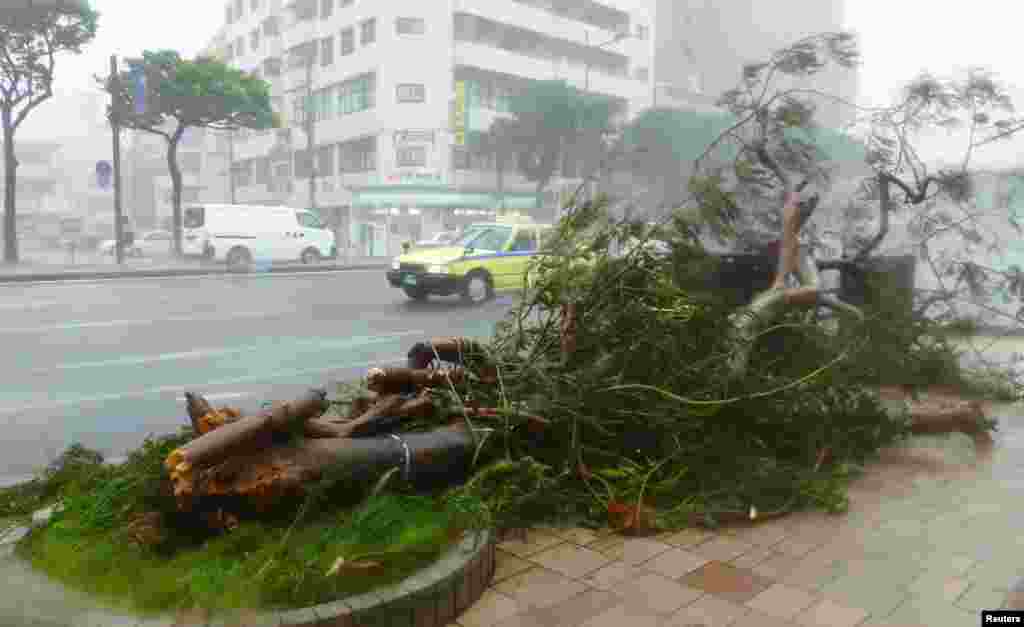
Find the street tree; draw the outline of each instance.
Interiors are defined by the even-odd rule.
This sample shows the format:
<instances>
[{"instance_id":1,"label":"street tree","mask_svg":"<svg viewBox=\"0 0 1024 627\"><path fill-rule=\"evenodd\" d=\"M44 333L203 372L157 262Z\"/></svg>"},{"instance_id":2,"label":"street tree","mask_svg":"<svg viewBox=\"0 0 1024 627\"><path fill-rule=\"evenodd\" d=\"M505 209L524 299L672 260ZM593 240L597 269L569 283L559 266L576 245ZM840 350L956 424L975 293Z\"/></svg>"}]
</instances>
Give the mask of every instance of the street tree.
<instances>
[{"instance_id":1,"label":"street tree","mask_svg":"<svg viewBox=\"0 0 1024 627\"><path fill-rule=\"evenodd\" d=\"M491 134L507 142L513 152L518 169L536 188L538 206L542 205L543 193L557 172L568 172L573 164L582 164L584 174L588 176L603 158L603 139L611 129L617 104L609 99L583 93L563 80L534 82L513 96L510 103L511 121L501 118L495 121Z\"/></svg>"},{"instance_id":2,"label":"street tree","mask_svg":"<svg viewBox=\"0 0 1024 627\"><path fill-rule=\"evenodd\" d=\"M17 234L16 193L18 163L15 146L15 133L31 112L52 96L57 56L66 53L80 54L83 47L95 38L98 15L85 1L52 0L0 11L0 120L2 127L4 173L4 262L17 263L19 259Z\"/></svg>"},{"instance_id":3,"label":"street tree","mask_svg":"<svg viewBox=\"0 0 1024 627\"><path fill-rule=\"evenodd\" d=\"M236 130L244 128L261 130L280 126L279 118L271 109L269 84L258 77L233 68L218 60L207 57L184 59L174 50L145 51L141 58L129 60L127 66L113 83L109 77L100 79L116 104L109 112L121 126L158 135L164 139L167 145L166 160L172 184L172 196L174 249L177 255L182 255L182 175L178 162L179 143L188 129ZM146 90L133 89L138 76L145 76ZM137 102L140 95L148 101Z\"/></svg>"}]
</instances>

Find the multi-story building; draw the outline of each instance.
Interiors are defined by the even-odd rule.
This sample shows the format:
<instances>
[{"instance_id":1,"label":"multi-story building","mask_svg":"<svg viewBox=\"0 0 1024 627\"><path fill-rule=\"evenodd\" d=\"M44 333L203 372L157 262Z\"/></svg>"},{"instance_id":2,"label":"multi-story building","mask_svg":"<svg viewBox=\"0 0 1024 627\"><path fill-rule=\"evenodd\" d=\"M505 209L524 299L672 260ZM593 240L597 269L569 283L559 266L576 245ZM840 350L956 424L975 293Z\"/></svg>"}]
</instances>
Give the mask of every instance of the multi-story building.
<instances>
[{"instance_id":1,"label":"multi-story building","mask_svg":"<svg viewBox=\"0 0 1024 627\"><path fill-rule=\"evenodd\" d=\"M315 207L342 230L341 244L358 255L395 253L400 241L419 238L493 211L499 205L495 159L470 138L486 132L494 118L508 114L510 96L531 80L564 79L582 90L619 101L627 117L649 106L653 98L654 0L436 0L414 3L391 0L233 0L225 7L226 21L215 42L225 60L243 70L255 72L271 83L274 108L284 114L284 128L266 132L236 133L229 143L237 202L285 203ZM501 176L504 207L526 211L537 210L535 187L513 171ZM307 119L304 103L310 93L312 102ZM542 217L551 219L553 200ZM561 177L551 191L568 181Z\"/></svg>"},{"instance_id":2,"label":"multi-story building","mask_svg":"<svg viewBox=\"0 0 1024 627\"><path fill-rule=\"evenodd\" d=\"M811 35L844 30L845 0L777 0L770 2L755 0L657 0L658 23L655 71L657 80L675 84L681 88L713 99L740 83L743 64L766 61L773 52ZM849 101L856 100L858 84L856 71L844 70L832 66L809 78L789 81L789 85L812 88ZM827 99L818 99L818 121L825 126L837 128L850 121L854 110Z\"/></svg>"}]
</instances>

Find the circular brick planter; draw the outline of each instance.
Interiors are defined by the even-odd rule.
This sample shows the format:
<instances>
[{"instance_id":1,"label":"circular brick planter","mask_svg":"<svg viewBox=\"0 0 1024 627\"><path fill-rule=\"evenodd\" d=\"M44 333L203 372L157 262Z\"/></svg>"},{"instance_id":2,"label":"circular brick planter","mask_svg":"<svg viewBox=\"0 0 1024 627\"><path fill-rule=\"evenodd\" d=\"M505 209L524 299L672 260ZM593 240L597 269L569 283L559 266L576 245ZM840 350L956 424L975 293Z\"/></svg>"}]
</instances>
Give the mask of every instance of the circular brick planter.
<instances>
[{"instance_id":1,"label":"circular brick planter","mask_svg":"<svg viewBox=\"0 0 1024 627\"><path fill-rule=\"evenodd\" d=\"M434 563L396 584L376 589L364 594L313 607L296 610L267 612L242 618L212 619L180 615L153 619L145 619L112 614L100 609L69 608L67 626L76 627L81 625L111 627L383 627L445 627L481 597L494 575L496 537L493 531L468 532ZM54 590L39 590L39 574L13 555L13 544L23 532L0 535L0 570L7 571L9 583L11 571L21 571L26 576L14 578L23 581L34 581L29 590L19 591L7 586L8 594L32 597L41 593L49 597L62 592L60 584L48 580L45 584ZM0 613L0 624L23 623L27 616L5 616Z\"/></svg>"}]
</instances>

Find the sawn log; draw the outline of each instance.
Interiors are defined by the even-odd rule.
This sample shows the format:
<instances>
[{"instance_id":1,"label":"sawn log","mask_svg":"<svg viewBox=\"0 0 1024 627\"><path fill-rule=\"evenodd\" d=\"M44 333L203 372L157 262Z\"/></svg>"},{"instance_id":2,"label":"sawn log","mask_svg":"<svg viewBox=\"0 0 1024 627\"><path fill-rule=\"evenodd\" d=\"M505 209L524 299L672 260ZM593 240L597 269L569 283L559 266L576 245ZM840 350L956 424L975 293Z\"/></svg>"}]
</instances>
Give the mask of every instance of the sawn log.
<instances>
[{"instance_id":1,"label":"sawn log","mask_svg":"<svg viewBox=\"0 0 1024 627\"><path fill-rule=\"evenodd\" d=\"M367 438L307 439L233 457L218 465L174 477L174 490L180 510L188 511L201 499L209 497L241 498L252 507L264 511L286 497L303 496L307 485L320 479L328 469L349 469L355 479L369 479L393 467L401 468L407 477L416 481L464 476L473 447L473 437L464 423L427 432Z\"/></svg>"}]
</instances>

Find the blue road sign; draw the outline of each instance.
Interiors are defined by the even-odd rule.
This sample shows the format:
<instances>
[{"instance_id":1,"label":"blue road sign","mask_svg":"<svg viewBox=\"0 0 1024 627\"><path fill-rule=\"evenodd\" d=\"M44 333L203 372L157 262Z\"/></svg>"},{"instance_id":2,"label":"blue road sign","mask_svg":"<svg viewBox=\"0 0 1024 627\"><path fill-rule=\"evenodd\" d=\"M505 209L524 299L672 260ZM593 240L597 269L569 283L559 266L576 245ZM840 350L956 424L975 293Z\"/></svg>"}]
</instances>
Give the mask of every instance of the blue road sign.
<instances>
[{"instance_id":1,"label":"blue road sign","mask_svg":"<svg viewBox=\"0 0 1024 627\"><path fill-rule=\"evenodd\" d=\"M102 189L106 189L110 187L112 180L113 168L109 161L98 161L96 165L96 174L98 186Z\"/></svg>"},{"instance_id":2,"label":"blue road sign","mask_svg":"<svg viewBox=\"0 0 1024 627\"><path fill-rule=\"evenodd\" d=\"M146 111L146 76L141 66L134 66L131 71L133 91L134 110L136 115L144 115Z\"/></svg>"}]
</instances>

